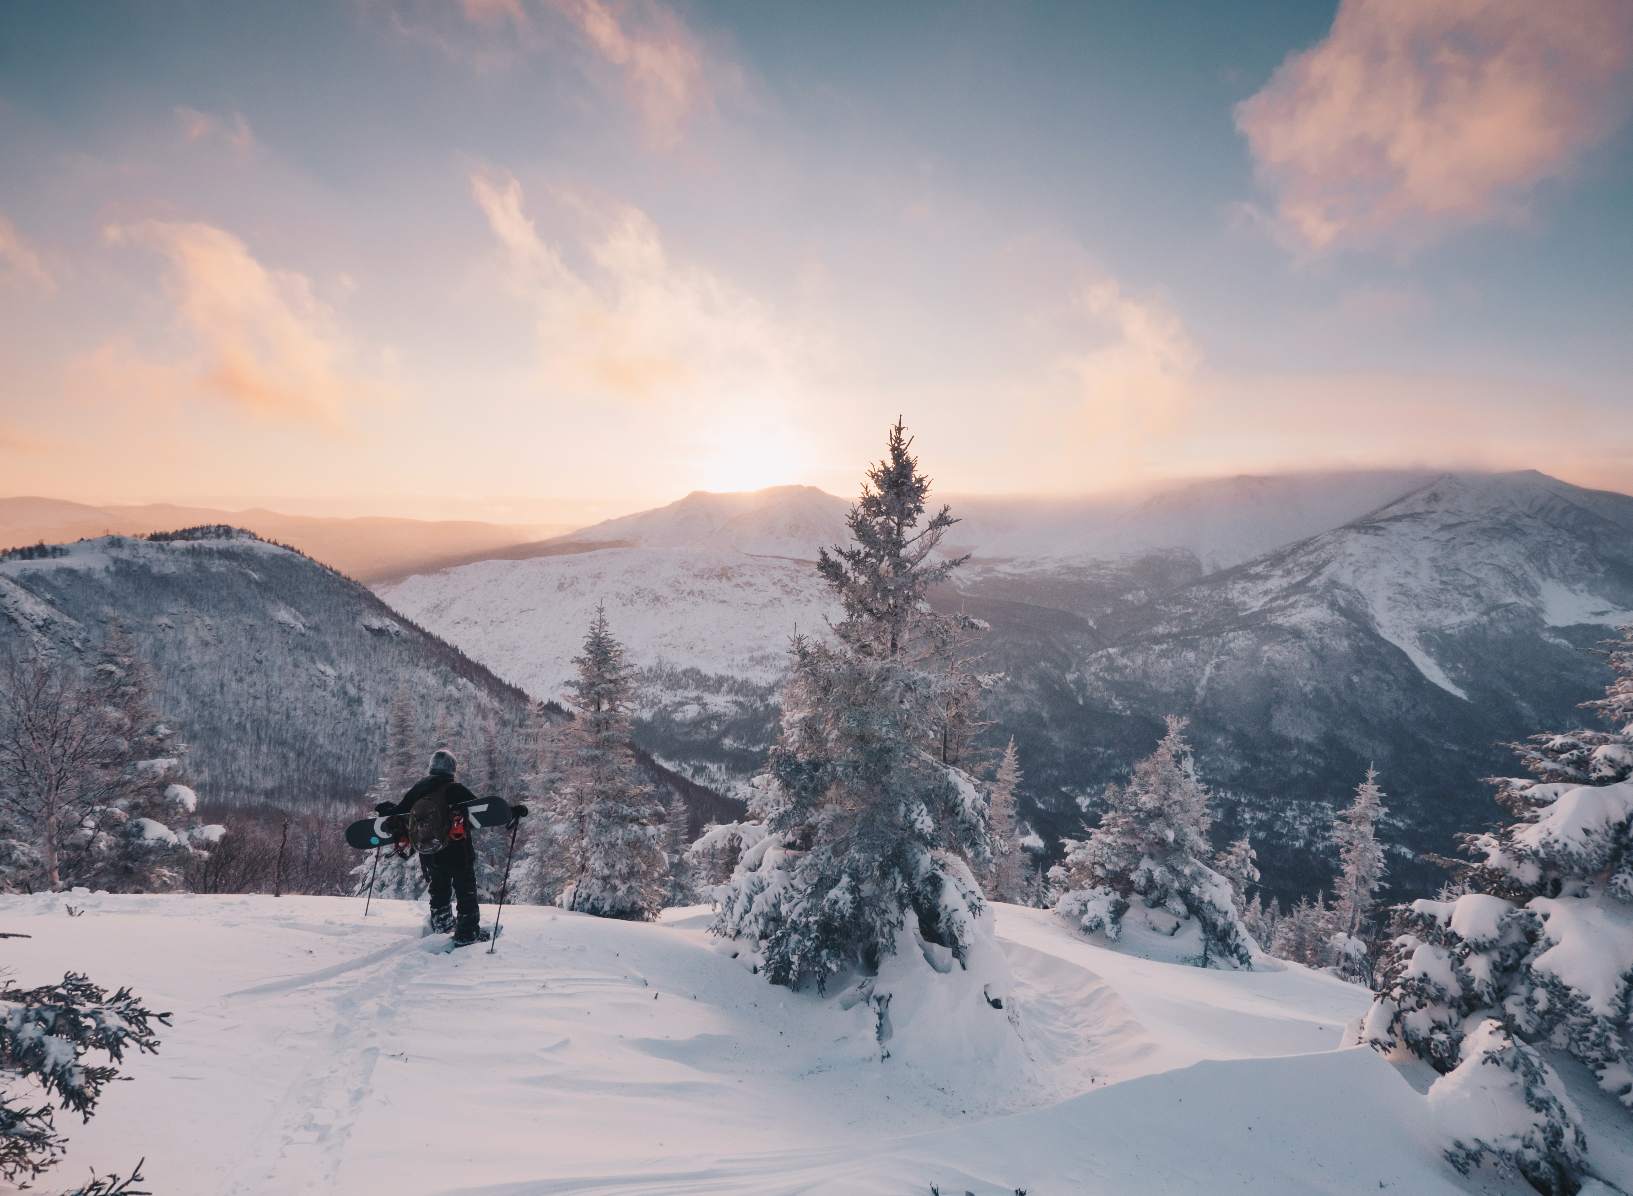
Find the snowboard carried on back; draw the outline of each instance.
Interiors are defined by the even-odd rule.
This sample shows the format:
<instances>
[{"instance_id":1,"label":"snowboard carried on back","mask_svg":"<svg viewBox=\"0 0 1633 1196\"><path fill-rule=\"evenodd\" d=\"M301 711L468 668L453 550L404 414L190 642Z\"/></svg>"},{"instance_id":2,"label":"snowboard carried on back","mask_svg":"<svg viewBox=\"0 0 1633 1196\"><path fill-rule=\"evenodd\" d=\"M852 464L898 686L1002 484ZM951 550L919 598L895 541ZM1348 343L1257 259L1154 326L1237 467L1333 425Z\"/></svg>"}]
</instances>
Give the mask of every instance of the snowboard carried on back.
<instances>
[{"instance_id":1,"label":"snowboard carried on back","mask_svg":"<svg viewBox=\"0 0 1633 1196\"><path fill-rule=\"evenodd\" d=\"M353 823L346 829L345 835L348 845L361 850L371 850L407 838L409 828L407 815L392 815L366 818ZM468 824L478 827L506 827L514 820L514 815L508 802L500 796L490 796L473 799L452 808L464 811Z\"/></svg>"}]
</instances>

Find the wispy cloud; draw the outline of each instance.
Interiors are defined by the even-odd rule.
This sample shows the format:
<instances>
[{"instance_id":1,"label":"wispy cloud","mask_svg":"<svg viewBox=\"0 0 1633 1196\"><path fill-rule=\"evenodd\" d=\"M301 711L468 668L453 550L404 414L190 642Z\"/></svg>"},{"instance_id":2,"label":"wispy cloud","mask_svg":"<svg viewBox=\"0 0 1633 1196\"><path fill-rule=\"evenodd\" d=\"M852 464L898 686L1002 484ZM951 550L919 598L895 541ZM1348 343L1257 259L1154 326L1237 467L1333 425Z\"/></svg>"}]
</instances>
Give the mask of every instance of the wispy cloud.
<instances>
[{"instance_id":1,"label":"wispy cloud","mask_svg":"<svg viewBox=\"0 0 1633 1196\"><path fill-rule=\"evenodd\" d=\"M19 232L9 218L0 213L0 283L24 284L49 293L56 289L56 282L33 244Z\"/></svg>"},{"instance_id":2,"label":"wispy cloud","mask_svg":"<svg viewBox=\"0 0 1633 1196\"><path fill-rule=\"evenodd\" d=\"M1129 296L1115 279L1101 278L1081 288L1072 305L1098 329L1110 334L1110 340L1089 352L1067 355L1062 365L1082 383L1084 421L1091 435L1101 433L1148 435L1168 430L1189 409L1193 394L1193 377L1202 357L1180 319L1159 296Z\"/></svg>"},{"instance_id":3,"label":"wispy cloud","mask_svg":"<svg viewBox=\"0 0 1633 1196\"><path fill-rule=\"evenodd\" d=\"M694 114L712 107L713 100L697 42L672 10L654 2L614 7L597 0L547 0L548 4L574 24L602 58L623 72L625 96L630 106L641 118L649 140L656 148L669 149L680 141L686 124Z\"/></svg>"},{"instance_id":4,"label":"wispy cloud","mask_svg":"<svg viewBox=\"0 0 1633 1196\"><path fill-rule=\"evenodd\" d=\"M655 0L458 0L467 25L482 27L484 42L479 52L435 31L435 17L393 19L400 32L436 43L452 54L468 57L481 69L492 69L511 61L504 47L527 53L547 53L561 46L564 34L593 53L592 66L615 68L625 104L636 115L649 148L670 151L683 141L689 124L700 114L713 110L715 94L709 76L725 73L735 80L738 74L728 63L716 62L707 70L701 43L673 10Z\"/></svg>"},{"instance_id":5,"label":"wispy cloud","mask_svg":"<svg viewBox=\"0 0 1633 1196\"><path fill-rule=\"evenodd\" d=\"M525 209L522 185L509 175L501 180L478 174L472 178L473 194L504 250L511 288L537 308L542 384L554 393L659 405L706 397L715 411L743 403L768 404L790 396L808 370L812 355L806 335L780 321L770 307L702 266L672 261L653 222L640 209L615 201L594 203L565 192L561 198L591 219L596 229L583 247L595 271L586 279L567 266L557 249L543 240Z\"/></svg>"},{"instance_id":6,"label":"wispy cloud","mask_svg":"<svg viewBox=\"0 0 1633 1196\"><path fill-rule=\"evenodd\" d=\"M1579 150L1604 135L1622 111L1616 87L1633 45L1633 5L1616 0L1343 0L1327 38L1313 49L1288 57L1263 90L1236 107L1236 126L1247 137L1262 179L1277 194L1276 231L1291 243L1313 251L1353 245L1416 244L1446 227L1521 215L1529 188L1566 168Z\"/></svg>"},{"instance_id":7,"label":"wispy cloud","mask_svg":"<svg viewBox=\"0 0 1633 1196\"><path fill-rule=\"evenodd\" d=\"M109 242L137 246L163 255L169 262L163 285L186 348L174 356L137 351L128 341L111 341L81 365L82 377L126 378L127 384L156 398L169 390L175 398L202 393L256 417L343 427L352 404L384 396L384 385L349 368L351 345L336 325L333 312L313 295L309 280L301 273L264 267L237 236L208 224L150 221L106 229Z\"/></svg>"},{"instance_id":8,"label":"wispy cloud","mask_svg":"<svg viewBox=\"0 0 1633 1196\"><path fill-rule=\"evenodd\" d=\"M179 105L174 109L176 117L182 128L184 141L189 144L210 142L218 140L230 146L238 158L244 159L256 148L255 138L247 120L242 113L234 112L230 118L209 114L184 105Z\"/></svg>"}]
</instances>

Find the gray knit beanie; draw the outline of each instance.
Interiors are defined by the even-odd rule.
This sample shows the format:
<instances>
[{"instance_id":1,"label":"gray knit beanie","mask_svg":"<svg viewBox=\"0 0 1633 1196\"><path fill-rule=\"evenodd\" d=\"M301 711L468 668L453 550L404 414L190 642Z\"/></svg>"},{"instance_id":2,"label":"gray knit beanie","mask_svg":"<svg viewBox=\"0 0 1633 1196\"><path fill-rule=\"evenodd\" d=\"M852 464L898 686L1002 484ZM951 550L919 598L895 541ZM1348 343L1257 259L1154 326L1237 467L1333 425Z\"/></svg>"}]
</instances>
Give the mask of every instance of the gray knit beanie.
<instances>
[{"instance_id":1,"label":"gray knit beanie","mask_svg":"<svg viewBox=\"0 0 1633 1196\"><path fill-rule=\"evenodd\" d=\"M454 776L457 769L457 762L453 754L443 749L438 749L431 757L429 770L432 775L443 775Z\"/></svg>"}]
</instances>

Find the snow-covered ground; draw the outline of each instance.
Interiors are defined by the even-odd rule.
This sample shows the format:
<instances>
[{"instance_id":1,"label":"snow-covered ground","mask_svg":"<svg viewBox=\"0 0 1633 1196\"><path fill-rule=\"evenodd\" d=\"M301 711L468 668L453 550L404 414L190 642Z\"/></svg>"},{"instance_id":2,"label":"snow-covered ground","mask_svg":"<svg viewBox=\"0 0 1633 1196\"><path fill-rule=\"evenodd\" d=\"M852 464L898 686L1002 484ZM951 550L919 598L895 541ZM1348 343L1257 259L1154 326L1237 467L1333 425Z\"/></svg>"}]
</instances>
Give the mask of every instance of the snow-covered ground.
<instances>
[{"instance_id":1,"label":"snow-covered ground","mask_svg":"<svg viewBox=\"0 0 1633 1196\"><path fill-rule=\"evenodd\" d=\"M772 987L706 934L707 910L670 911L658 926L612 922L540 907L507 908L500 947L433 955L419 936L420 906L378 901L367 920L351 898L79 895L83 917L65 917L62 895L0 896L0 929L33 936L5 941L4 965L27 987L82 969L101 985L127 984L174 1019L158 1055L130 1059L88 1126L63 1118L73 1143L55 1184L148 1159L143 1174L166 1196L305 1193L625 1194L698 1193L906 1196L931 1192L1050 1196L1089 1192L1424 1193L1527 1190L1452 1172L1430 1134L1423 1096L1370 1049L1336 1050L1344 1026L1368 1006L1366 992L1294 966L1278 972L1206 971L1106 950L1071 934L1046 912L999 906L998 934L1019 984L1017 1008L1034 1069L1022 1084L897 1053L882 1061L868 1007Z\"/></svg>"}]
</instances>

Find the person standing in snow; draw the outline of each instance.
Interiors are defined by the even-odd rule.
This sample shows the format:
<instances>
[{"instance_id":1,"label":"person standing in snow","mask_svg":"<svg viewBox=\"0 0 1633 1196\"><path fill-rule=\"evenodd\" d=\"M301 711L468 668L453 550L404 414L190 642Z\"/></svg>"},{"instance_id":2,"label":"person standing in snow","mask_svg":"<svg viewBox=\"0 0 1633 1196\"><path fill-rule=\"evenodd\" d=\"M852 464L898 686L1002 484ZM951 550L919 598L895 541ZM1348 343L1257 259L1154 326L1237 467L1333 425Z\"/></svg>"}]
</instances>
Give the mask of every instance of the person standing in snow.
<instances>
[{"instance_id":1,"label":"person standing in snow","mask_svg":"<svg viewBox=\"0 0 1633 1196\"><path fill-rule=\"evenodd\" d=\"M400 802L382 802L375 807L379 815L409 817L420 806L421 815L411 819L410 838L418 851L429 882L431 931L446 933L453 930L455 947L489 939L489 933L480 928L475 873L475 850L462 805L477 797L455 779L457 762L453 754L440 748L431 757L428 775L407 790ZM453 897L457 897L457 923L451 906Z\"/></svg>"}]
</instances>

